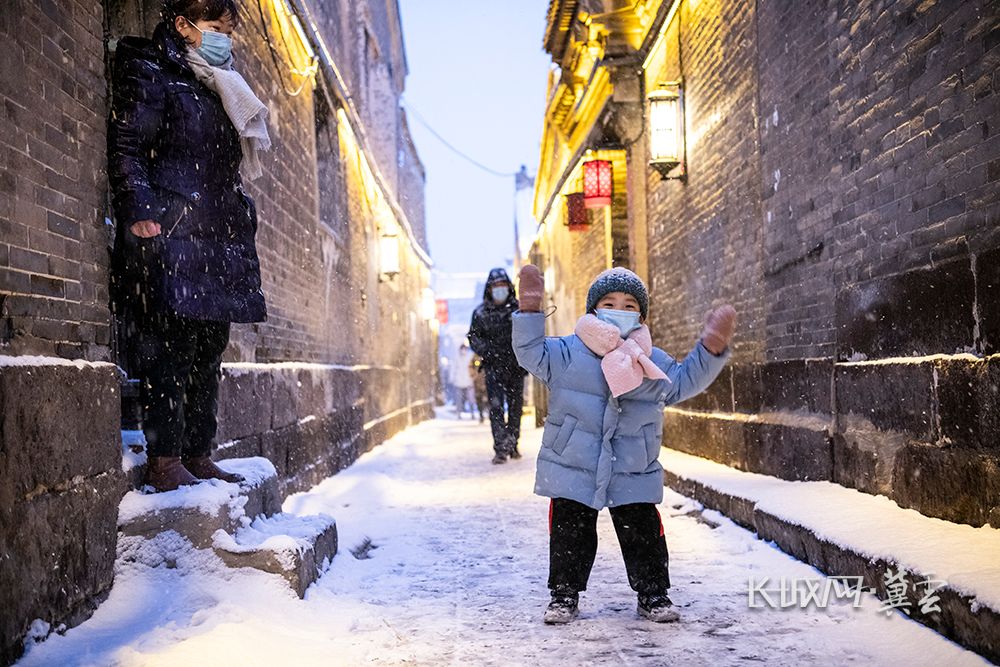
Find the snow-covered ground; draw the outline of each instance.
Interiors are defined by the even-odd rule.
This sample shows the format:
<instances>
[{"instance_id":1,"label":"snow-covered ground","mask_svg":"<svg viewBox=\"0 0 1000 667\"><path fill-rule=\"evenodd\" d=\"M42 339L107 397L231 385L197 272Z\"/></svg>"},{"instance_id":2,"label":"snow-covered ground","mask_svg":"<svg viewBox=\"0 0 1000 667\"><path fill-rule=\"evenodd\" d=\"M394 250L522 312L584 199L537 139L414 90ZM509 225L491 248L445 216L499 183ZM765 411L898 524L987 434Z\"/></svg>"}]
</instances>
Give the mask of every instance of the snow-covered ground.
<instances>
[{"instance_id":1,"label":"snow-covered ground","mask_svg":"<svg viewBox=\"0 0 1000 667\"><path fill-rule=\"evenodd\" d=\"M820 610L748 608L748 578L822 579L822 575L692 501L669 491L662 508L671 556L672 596L683 615L678 624L657 625L638 619L609 516L603 512L599 523L601 543L589 590L581 596L581 618L569 626L544 626L540 618L547 600L547 500L532 495L533 468L541 431L525 425L522 460L493 467L488 426L442 418L413 428L366 455L351 468L285 503L284 510L299 514L328 513L338 519L342 548L327 572L300 601L281 578L254 570L229 570L209 551L196 551L175 534L161 534L157 550L139 538L120 541L116 583L109 598L85 624L33 646L19 665L348 665L734 665L739 664L980 665L986 662L902 615L879 613L881 602L869 596L858 610L842 601ZM350 553L369 538L375 548ZM166 560L154 553L171 552Z\"/></svg>"}]
</instances>

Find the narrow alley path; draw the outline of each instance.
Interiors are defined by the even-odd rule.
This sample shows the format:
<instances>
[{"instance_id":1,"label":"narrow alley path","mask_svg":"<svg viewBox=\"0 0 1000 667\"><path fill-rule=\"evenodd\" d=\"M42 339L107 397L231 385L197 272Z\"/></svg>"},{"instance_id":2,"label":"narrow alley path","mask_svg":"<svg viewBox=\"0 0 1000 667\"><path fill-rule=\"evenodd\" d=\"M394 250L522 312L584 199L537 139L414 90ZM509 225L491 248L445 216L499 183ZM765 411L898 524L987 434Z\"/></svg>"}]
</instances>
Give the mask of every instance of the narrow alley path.
<instances>
[{"instance_id":1,"label":"narrow alley path","mask_svg":"<svg viewBox=\"0 0 1000 667\"><path fill-rule=\"evenodd\" d=\"M87 623L33 647L20 665L531 665L722 665L764 662L768 664L961 665L985 664L981 659L901 616L878 614L879 602L869 596L860 610L842 602L821 610L748 609L747 578L818 578L822 575L759 540L722 517L669 490L662 507L671 555L672 597L683 613L680 624L657 625L638 619L609 516L601 513L601 543L589 590L581 596L581 619L567 627L546 627L540 620L547 598L547 500L532 495L533 469L541 431L526 424L522 460L491 466L488 425L442 418L406 431L367 455L349 469L285 503L285 511L304 514L326 512L338 518L341 549L328 571L300 601L282 580L253 570L228 570L209 552L194 550L175 535L161 534L159 548L172 543L172 558L153 557L147 541L125 537L120 544L116 584L109 598Z\"/></svg>"}]
</instances>

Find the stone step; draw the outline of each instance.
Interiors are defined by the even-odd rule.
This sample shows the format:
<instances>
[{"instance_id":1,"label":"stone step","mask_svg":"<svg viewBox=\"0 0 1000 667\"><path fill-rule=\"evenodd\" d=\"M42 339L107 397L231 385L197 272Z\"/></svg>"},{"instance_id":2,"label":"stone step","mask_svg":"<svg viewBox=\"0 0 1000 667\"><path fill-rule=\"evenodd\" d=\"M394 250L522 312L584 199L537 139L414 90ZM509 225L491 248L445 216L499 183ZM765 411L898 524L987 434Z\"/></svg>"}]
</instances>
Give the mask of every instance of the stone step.
<instances>
[{"instance_id":1,"label":"stone step","mask_svg":"<svg viewBox=\"0 0 1000 667\"><path fill-rule=\"evenodd\" d=\"M242 475L246 480L238 485L218 480L206 480L194 485L163 493L144 493L141 489L128 492L119 505L118 529L125 535L150 537L166 530L174 530L188 539L196 548L212 547L214 534L220 530L230 534L248 524L257 516L272 516L280 511L282 499L279 493L277 473L268 458L252 457L243 459L228 459L222 466L227 470Z\"/></svg>"},{"instance_id":2,"label":"stone step","mask_svg":"<svg viewBox=\"0 0 1000 667\"><path fill-rule=\"evenodd\" d=\"M213 547L216 554L230 567L251 567L281 576L286 579L300 598L304 597L306 589L317 580L337 552L338 538L336 521L328 515L298 516L287 514L277 514L270 517L260 517L231 534L219 529L213 537Z\"/></svg>"}]
</instances>

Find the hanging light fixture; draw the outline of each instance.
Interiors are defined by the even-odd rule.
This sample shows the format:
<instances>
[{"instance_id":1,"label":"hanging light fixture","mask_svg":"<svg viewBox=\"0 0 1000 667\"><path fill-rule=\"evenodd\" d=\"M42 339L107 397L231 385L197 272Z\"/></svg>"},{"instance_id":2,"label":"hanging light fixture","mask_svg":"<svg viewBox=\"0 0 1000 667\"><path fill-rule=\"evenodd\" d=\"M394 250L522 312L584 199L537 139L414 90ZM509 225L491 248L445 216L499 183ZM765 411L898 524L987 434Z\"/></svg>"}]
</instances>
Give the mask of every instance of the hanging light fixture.
<instances>
[{"instance_id":1,"label":"hanging light fixture","mask_svg":"<svg viewBox=\"0 0 1000 667\"><path fill-rule=\"evenodd\" d=\"M400 251L399 238L395 233L389 232L383 232L379 241L379 260L380 278L383 280L390 280L400 273Z\"/></svg>"},{"instance_id":2,"label":"hanging light fixture","mask_svg":"<svg viewBox=\"0 0 1000 667\"><path fill-rule=\"evenodd\" d=\"M583 163L584 202L586 208L599 208L610 205L612 200L613 181L612 174L612 162L605 160L593 160Z\"/></svg>"},{"instance_id":3,"label":"hanging light fixture","mask_svg":"<svg viewBox=\"0 0 1000 667\"><path fill-rule=\"evenodd\" d=\"M422 288L421 311L421 315L425 322L430 323L436 319L437 311L437 303L433 290L428 287Z\"/></svg>"},{"instance_id":4,"label":"hanging light fixture","mask_svg":"<svg viewBox=\"0 0 1000 667\"><path fill-rule=\"evenodd\" d=\"M663 179L686 179L683 94L683 86L681 81L661 83L648 97L649 107L650 165L660 173Z\"/></svg>"},{"instance_id":5,"label":"hanging light fixture","mask_svg":"<svg viewBox=\"0 0 1000 667\"><path fill-rule=\"evenodd\" d=\"M589 223L585 201L585 196L583 192L578 192L565 195L567 209L566 214L566 225L570 231L581 231L585 230L589 227Z\"/></svg>"}]
</instances>

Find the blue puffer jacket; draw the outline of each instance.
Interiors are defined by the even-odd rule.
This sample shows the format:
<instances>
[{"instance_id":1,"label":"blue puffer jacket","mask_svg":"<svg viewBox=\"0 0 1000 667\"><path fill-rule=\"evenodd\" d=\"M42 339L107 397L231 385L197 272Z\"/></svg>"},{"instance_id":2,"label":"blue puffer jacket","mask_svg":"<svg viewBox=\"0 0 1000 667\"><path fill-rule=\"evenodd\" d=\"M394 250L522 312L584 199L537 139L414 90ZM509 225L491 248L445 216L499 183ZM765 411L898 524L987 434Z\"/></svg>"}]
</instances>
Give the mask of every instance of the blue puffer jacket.
<instances>
[{"instance_id":1,"label":"blue puffer jacket","mask_svg":"<svg viewBox=\"0 0 1000 667\"><path fill-rule=\"evenodd\" d=\"M726 363L730 352L716 358L699 342L681 364L657 347L649 357L672 381L645 379L639 387L617 398L612 397L600 366L601 358L589 350L579 337L545 338L542 313L515 313L513 317L513 347L520 365L548 386L550 394L542 445L537 461L535 493L548 497L568 498L597 509L636 503L659 503L663 496L663 468L657 460L662 441L663 406L679 403L701 392L713 382Z\"/></svg>"}]
</instances>

